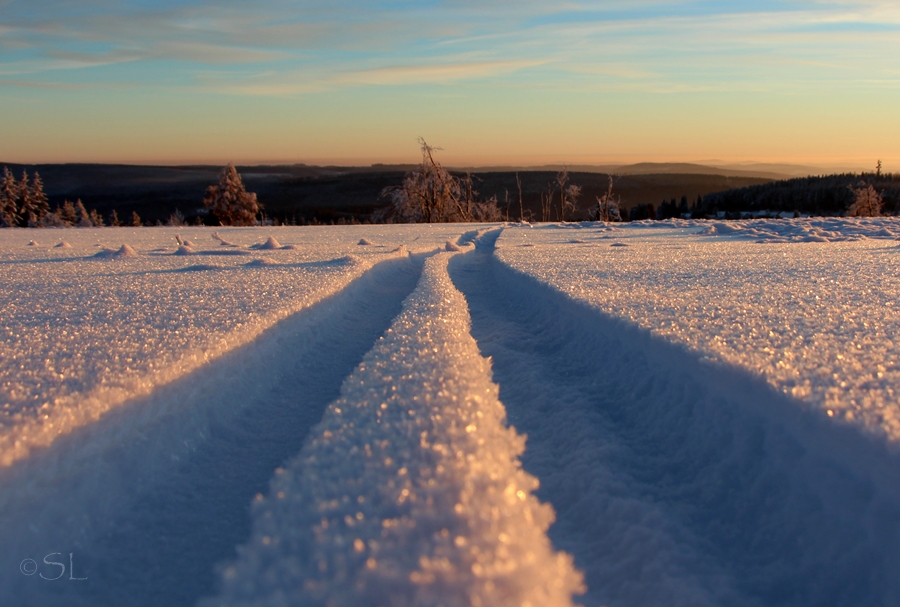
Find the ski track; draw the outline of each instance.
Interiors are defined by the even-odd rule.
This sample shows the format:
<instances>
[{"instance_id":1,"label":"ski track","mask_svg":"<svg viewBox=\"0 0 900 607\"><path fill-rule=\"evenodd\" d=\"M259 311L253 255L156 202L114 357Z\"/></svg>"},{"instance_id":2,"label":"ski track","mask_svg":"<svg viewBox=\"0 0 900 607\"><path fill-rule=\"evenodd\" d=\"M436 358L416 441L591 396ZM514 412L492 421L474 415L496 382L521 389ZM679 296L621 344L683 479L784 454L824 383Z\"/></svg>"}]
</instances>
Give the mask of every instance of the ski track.
<instances>
[{"instance_id":1,"label":"ski track","mask_svg":"<svg viewBox=\"0 0 900 607\"><path fill-rule=\"evenodd\" d=\"M589 589L582 600L587 607L603 605L892 606L900 602L900 457L885 442L834 422L779 393L763 381L738 368L703 361L701 355L588 307L501 263L493 254L498 231L479 239L477 252L452 259L449 274L468 300L473 332L483 355L492 357L494 375L511 424L528 435L528 448L522 458L525 468L542 481L538 496L555 504L558 520L549 533L557 548L572 553Z\"/></svg>"},{"instance_id":2,"label":"ski track","mask_svg":"<svg viewBox=\"0 0 900 607\"><path fill-rule=\"evenodd\" d=\"M129 403L0 472L0 533L3 549L0 559L0 604L22 606L191 605L215 588L214 564L234 556L234 547L250 535L249 505L257 492L265 491L274 469L300 450L308 430L319 421L326 404L338 396L341 383L399 312L402 300L414 289L422 264L408 257L381 262L336 294L278 323L257 339L185 377ZM77 576L88 576L88 581L51 583L19 573L19 564L23 558L41 559L51 552L74 555ZM59 568L49 568L47 575L56 575Z\"/></svg>"},{"instance_id":3,"label":"ski track","mask_svg":"<svg viewBox=\"0 0 900 607\"><path fill-rule=\"evenodd\" d=\"M267 495L255 499L253 536L239 551L239 559L222 571L223 583L220 595L202 603L207 606L438 607L571 607L571 594L579 589L581 576L572 568L570 556L554 551L545 533L554 513L531 494L538 482L522 470L518 458L525 443L505 422L505 410L490 379L490 367L470 335L466 302L447 276L447 252L428 257L421 280L392 325L343 385L340 398L331 404L300 455L278 472Z\"/></svg>"}]
</instances>

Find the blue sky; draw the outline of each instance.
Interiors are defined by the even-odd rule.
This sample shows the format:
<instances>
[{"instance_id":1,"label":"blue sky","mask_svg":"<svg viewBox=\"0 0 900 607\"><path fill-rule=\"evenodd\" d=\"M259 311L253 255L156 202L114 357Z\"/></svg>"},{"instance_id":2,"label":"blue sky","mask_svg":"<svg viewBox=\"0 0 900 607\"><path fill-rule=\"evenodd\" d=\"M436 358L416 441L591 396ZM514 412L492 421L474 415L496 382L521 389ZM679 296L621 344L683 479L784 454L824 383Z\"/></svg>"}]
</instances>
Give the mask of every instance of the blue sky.
<instances>
[{"instance_id":1,"label":"blue sky","mask_svg":"<svg viewBox=\"0 0 900 607\"><path fill-rule=\"evenodd\" d=\"M254 2L41 1L0 0L0 100L6 118L0 126L0 161L249 162L388 162L415 159L418 135L444 148L448 161L483 163L671 160L782 161L872 165L877 157L900 163L900 121L895 117L900 97L900 3L893 1L769 1L755 2L603 1L558 3L492 0L447 2L322 2L271 0Z\"/></svg>"}]
</instances>

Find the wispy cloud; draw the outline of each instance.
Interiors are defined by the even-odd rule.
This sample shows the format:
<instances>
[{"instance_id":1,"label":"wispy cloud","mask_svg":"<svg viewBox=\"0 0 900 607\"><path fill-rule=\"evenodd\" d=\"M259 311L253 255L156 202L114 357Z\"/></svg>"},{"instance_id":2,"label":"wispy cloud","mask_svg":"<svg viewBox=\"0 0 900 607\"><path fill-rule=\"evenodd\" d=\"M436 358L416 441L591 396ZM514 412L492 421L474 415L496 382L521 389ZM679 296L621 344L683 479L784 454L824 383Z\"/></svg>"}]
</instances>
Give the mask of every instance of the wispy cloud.
<instances>
[{"instance_id":1,"label":"wispy cloud","mask_svg":"<svg viewBox=\"0 0 900 607\"><path fill-rule=\"evenodd\" d=\"M0 73L26 74L137 62L151 84L159 71L148 68L154 61L168 61L187 87L211 81L193 78L198 64L222 72L217 80L230 83L228 90L278 90L278 75L289 81L299 73L306 84L280 88L302 92L352 84L385 86L490 79L528 67L553 65L569 75L572 86L596 87L598 77L651 81L668 90L718 85L716 79L730 80L741 69L745 80L833 75L836 80L855 70L860 79L879 79L896 67L900 49L900 6L893 0L790 0L760 3L741 0L725 5L708 1L647 0L627 3L599 0L552 4L530 0L454 0L426 5L369 1L264 0L250 4L237 0L145 3L134 0L87 0L77 3L59 0L31 3L15 0L6 3L4 24L0 28L0 47L18 49L0 58ZM776 57L785 60L770 72L753 71L765 63L761 57ZM861 67L854 59L862 54L877 58ZM258 64L259 68L248 73L240 66ZM260 85L260 73L274 82Z\"/></svg>"}]
</instances>

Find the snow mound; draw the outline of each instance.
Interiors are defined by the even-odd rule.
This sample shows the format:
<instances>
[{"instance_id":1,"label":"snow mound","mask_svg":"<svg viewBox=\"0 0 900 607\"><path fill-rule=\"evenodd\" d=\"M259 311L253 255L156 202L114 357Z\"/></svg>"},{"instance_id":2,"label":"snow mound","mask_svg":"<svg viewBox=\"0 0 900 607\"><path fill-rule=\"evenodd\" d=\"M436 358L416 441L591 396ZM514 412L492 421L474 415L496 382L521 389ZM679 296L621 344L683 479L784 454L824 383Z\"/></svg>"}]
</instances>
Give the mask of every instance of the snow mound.
<instances>
[{"instance_id":1,"label":"snow mound","mask_svg":"<svg viewBox=\"0 0 900 607\"><path fill-rule=\"evenodd\" d=\"M172 254L181 256L192 255L196 254L195 250L185 243L180 245L177 250Z\"/></svg>"},{"instance_id":2,"label":"snow mound","mask_svg":"<svg viewBox=\"0 0 900 607\"><path fill-rule=\"evenodd\" d=\"M189 240L184 240L183 242L184 246L192 248L195 248L196 245L191 241Z\"/></svg>"},{"instance_id":3,"label":"snow mound","mask_svg":"<svg viewBox=\"0 0 900 607\"><path fill-rule=\"evenodd\" d=\"M200 605L321 605L351 607L365 605L572 606L571 595L582 590L581 578L568 554L554 551L546 533L554 517L552 508L533 497L538 481L523 470L517 457L524 451L524 438L505 425L505 413L487 361L470 335L466 302L447 276L447 254L427 258L420 283L404 304L404 310L343 385L340 398L330 405L300 455L277 472L267 496L258 495L253 505L254 531L235 563L223 570L221 596Z\"/></svg>"},{"instance_id":4,"label":"snow mound","mask_svg":"<svg viewBox=\"0 0 900 607\"><path fill-rule=\"evenodd\" d=\"M372 246L373 244L372 242L365 238L361 238L358 242L357 244L361 246Z\"/></svg>"},{"instance_id":5,"label":"snow mound","mask_svg":"<svg viewBox=\"0 0 900 607\"><path fill-rule=\"evenodd\" d=\"M139 255L136 250L127 244L123 244L119 249L112 249L104 248L93 256L95 258L105 259L116 258L131 258L138 257Z\"/></svg>"},{"instance_id":6,"label":"snow mound","mask_svg":"<svg viewBox=\"0 0 900 607\"><path fill-rule=\"evenodd\" d=\"M72 248L72 245L66 241L62 241L53 246L55 247L53 248L63 248L68 249Z\"/></svg>"},{"instance_id":7,"label":"snow mound","mask_svg":"<svg viewBox=\"0 0 900 607\"><path fill-rule=\"evenodd\" d=\"M451 252L458 252L462 250L462 248L458 245L449 240L445 243L445 250Z\"/></svg>"},{"instance_id":8,"label":"snow mound","mask_svg":"<svg viewBox=\"0 0 900 607\"><path fill-rule=\"evenodd\" d=\"M262 259L255 259L246 263L244 267L256 267L275 266L282 265L278 263L268 259L260 258Z\"/></svg>"},{"instance_id":9,"label":"snow mound","mask_svg":"<svg viewBox=\"0 0 900 607\"><path fill-rule=\"evenodd\" d=\"M250 247L257 250L274 250L283 249L282 245L273 237L269 236L265 243L254 245Z\"/></svg>"},{"instance_id":10,"label":"snow mound","mask_svg":"<svg viewBox=\"0 0 900 607\"><path fill-rule=\"evenodd\" d=\"M29 246L33 246L31 247L38 246L38 244L36 241L32 240L26 245Z\"/></svg>"},{"instance_id":11,"label":"snow mound","mask_svg":"<svg viewBox=\"0 0 900 607\"><path fill-rule=\"evenodd\" d=\"M744 220L712 223L700 232L701 235L717 235L751 239L766 243L791 242L835 242L854 241L866 239L900 239L900 222L894 217L881 217L877 218L809 218Z\"/></svg>"}]
</instances>

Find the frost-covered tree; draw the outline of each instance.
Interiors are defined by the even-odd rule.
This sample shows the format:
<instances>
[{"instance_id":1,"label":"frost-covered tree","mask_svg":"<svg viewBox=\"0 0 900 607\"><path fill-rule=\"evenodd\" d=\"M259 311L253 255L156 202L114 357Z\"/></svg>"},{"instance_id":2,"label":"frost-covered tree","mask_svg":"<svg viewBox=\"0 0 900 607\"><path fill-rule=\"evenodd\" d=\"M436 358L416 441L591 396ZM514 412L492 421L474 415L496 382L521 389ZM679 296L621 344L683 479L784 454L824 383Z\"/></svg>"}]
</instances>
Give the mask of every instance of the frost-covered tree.
<instances>
[{"instance_id":1,"label":"frost-covered tree","mask_svg":"<svg viewBox=\"0 0 900 607\"><path fill-rule=\"evenodd\" d=\"M89 219L92 225L96 227L101 227L105 225L102 217L100 213L96 209L92 209L89 214Z\"/></svg>"},{"instance_id":2,"label":"frost-covered tree","mask_svg":"<svg viewBox=\"0 0 900 607\"><path fill-rule=\"evenodd\" d=\"M555 185L557 192L557 198L558 206L556 207L558 220L564 223L567 213L575 210L577 200L581 194L581 187L573 184L569 184L569 176L567 168L564 168L557 176Z\"/></svg>"},{"instance_id":3,"label":"frost-covered tree","mask_svg":"<svg viewBox=\"0 0 900 607\"><path fill-rule=\"evenodd\" d=\"M865 187L861 187L867 184L861 183L859 187L850 189L855 199L848 209L847 215L859 217L865 216L869 217L876 216L880 216L883 203L882 197L876 189L870 184Z\"/></svg>"},{"instance_id":4,"label":"frost-covered tree","mask_svg":"<svg viewBox=\"0 0 900 607\"><path fill-rule=\"evenodd\" d=\"M110 212L108 217L109 221L109 225L112 227L119 227L121 224L117 213L115 209Z\"/></svg>"},{"instance_id":5,"label":"frost-covered tree","mask_svg":"<svg viewBox=\"0 0 900 607\"><path fill-rule=\"evenodd\" d=\"M93 223L91 220L90 216L81 199L78 199L75 205L76 218L75 224L79 227L93 227Z\"/></svg>"},{"instance_id":6,"label":"frost-covered tree","mask_svg":"<svg viewBox=\"0 0 900 607\"><path fill-rule=\"evenodd\" d=\"M260 207L255 193L247 193L240 177L233 163L229 163L223 170L218 183L208 187L203 203L219 220L224 225L247 226L258 224L257 217Z\"/></svg>"},{"instance_id":7,"label":"frost-covered tree","mask_svg":"<svg viewBox=\"0 0 900 607\"><path fill-rule=\"evenodd\" d=\"M419 138L423 158L417 169L407 174L402 185L385 188L382 192L382 196L391 198L391 206L385 211L388 219L403 222L423 222L427 223L450 222L499 221L501 214L495 197L483 201L479 200L470 174L463 179L456 178L440 164L435 157L435 151L440 149L429 145L423 139Z\"/></svg>"},{"instance_id":8,"label":"frost-covered tree","mask_svg":"<svg viewBox=\"0 0 900 607\"><path fill-rule=\"evenodd\" d=\"M19 221L19 199L21 191L12 173L5 166L2 181L0 181L0 226L7 227L13 227L17 225Z\"/></svg>"},{"instance_id":9,"label":"frost-covered tree","mask_svg":"<svg viewBox=\"0 0 900 607\"><path fill-rule=\"evenodd\" d=\"M609 175L608 190L602 195L597 198L597 204L594 208L592 214L592 219L596 221L602 221L606 222L615 221L622 221L621 217L619 199L618 195L613 193L613 188L614 180L612 175Z\"/></svg>"},{"instance_id":10,"label":"frost-covered tree","mask_svg":"<svg viewBox=\"0 0 900 607\"><path fill-rule=\"evenodd\" d=\"M44 191L43 186L43 182L38 172L36 170L33 176L31 185L29 189L31 201L31 206L34 213L34 222L28 217L28 226L33 227L40 224L41 220L50 212L48 197Z\"/></svg>"},{"instance_id":11,"label":"frost-covered tree","mask_svg":"<svg viewBox=\"0 0 900 607\"><path fill-rule=\"evenodd\" d=\"M143 225L140 217L136 211L133 211L131 217L131 225L134 227L140 227Z\"/></svg>"},{"instance_id":12,"label":"frost-covered tree","mask_svg":"<svg viewBox=\"0 0 900 607\"><path fill-rule=\"evenodd\" d=\"M167 221L166 225L171 226L178 227L186 225L184 215L179 211L181 210L176 209L175 212L170 215Z\"/></svg>"}]
</instances>

